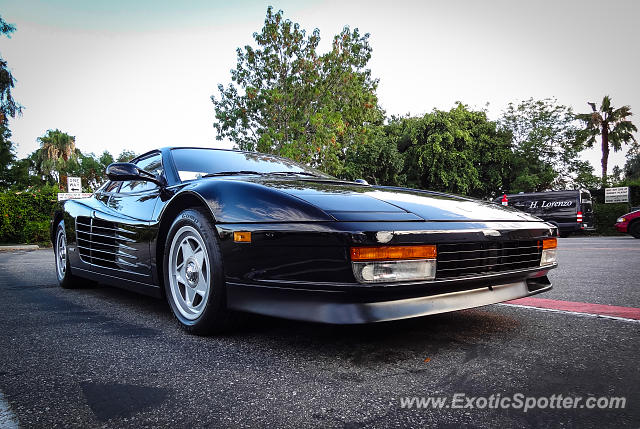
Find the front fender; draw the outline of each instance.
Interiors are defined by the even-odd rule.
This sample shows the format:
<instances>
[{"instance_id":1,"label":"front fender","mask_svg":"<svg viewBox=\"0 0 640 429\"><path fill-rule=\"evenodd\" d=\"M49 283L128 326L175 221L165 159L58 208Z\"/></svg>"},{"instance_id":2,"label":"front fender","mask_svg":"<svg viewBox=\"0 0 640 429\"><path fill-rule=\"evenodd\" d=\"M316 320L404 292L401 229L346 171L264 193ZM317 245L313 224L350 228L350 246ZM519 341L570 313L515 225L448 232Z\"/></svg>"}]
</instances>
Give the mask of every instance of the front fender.
<instances>
[{"instance_id":1,"label":"front fender","mask_svg":"<svg viewBox=\"0 0 640 429\"><path fill-rule=\"evenodd\" d=\"M217 179L199 181L183 188L178 194L185 193L196 194L210 209L217 223L294 222L333 221L333 217L317 207L296 197L256 183Z\"/></svg>"}]
</instances>

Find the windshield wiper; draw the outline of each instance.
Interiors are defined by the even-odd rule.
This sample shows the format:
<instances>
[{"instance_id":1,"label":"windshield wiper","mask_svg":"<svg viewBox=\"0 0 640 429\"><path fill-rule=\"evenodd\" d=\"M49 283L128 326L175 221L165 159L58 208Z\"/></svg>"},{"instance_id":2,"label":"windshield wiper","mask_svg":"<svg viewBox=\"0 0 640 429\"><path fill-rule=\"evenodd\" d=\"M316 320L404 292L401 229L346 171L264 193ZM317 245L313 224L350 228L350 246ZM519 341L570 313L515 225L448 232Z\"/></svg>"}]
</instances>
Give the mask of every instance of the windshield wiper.
<instances>
[{"instance_id":1,"label":"windshield wiper","mask_svg":"<svg viewBox=\"0 0 640 429\"><path fill-rule=\"evenodd\" d=\"M210 173L202 176L203 178L208 177L222 176L233 175L263 175L264 173L259 172L255 171L245 170L242 170L238 171L225 171L213 173Z\"/></svg>"},{"instance_id":2,"label":"windshield wiper","mask_svg":"<svg viewBox=\"0 0 640 429\"><path fill-rule=\"evenodd\" d=\"M266 174L273 175L301 175L315 177L320 177L319 175L307 172L301 171L278 171L274 172L270 172Z\"/></svg>"}]
</instances>

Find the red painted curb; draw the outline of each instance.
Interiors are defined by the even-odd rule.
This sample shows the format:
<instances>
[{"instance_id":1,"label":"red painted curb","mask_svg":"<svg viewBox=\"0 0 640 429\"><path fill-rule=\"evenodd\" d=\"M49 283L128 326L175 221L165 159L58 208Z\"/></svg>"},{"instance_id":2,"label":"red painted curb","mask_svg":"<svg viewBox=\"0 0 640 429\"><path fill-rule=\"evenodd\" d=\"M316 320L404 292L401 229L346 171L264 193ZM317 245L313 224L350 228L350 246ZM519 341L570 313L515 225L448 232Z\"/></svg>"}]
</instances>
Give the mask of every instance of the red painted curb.
<instances>
[{"instance_id":1,"label":"red painted curb","mask_svg":"<svg viewBox=\"0 0 640 429\"><path fill-rule=\"evenodd\" d=\"M640 308L615 306L577 302L555 300L539 298L523 298L504 302L510 304L550 309L589 314L607 316L617 317L636 320L640 320Z\"/></svg>"}]
</instances>

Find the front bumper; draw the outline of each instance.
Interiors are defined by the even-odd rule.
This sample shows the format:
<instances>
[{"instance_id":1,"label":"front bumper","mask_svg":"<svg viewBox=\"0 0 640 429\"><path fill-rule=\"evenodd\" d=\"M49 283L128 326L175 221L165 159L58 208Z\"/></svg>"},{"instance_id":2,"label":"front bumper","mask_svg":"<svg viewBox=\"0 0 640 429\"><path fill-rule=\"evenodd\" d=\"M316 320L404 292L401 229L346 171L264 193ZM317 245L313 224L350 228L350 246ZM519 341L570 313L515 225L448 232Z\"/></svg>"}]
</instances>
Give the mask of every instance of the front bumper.
<instances>
[{"instance_id":1,"label":"front bumper","mask_svg":"<svg viewBox=\"0 0 640 429\"><path fill-rule=\"evenodd\" d=\"M313 290L284 287L268 287L227 282L227 304L230 309L298 320L336 324L358 324L402 319L454 311L487 305L532 295L550 290L552 286L546 275L546 270L520 280L500 281L496 279L493 284L472 286L462 290L439 291L438 293L424 296L395 297L387 295L364 294L353 295L336 290Z\"/></svg>"},{"instance_id":2,"label":"front bumper","mask_svg":"<svg viewBox=\"0 0 640 429\"><path fill-rule=\"evenodd\" d=\"M596 229L593 224L585 223L570 222L568 223L558 223L558 228L561 233L586 232L595 231Z\"/></svg>"},{"instance_id":3,"label":"front bumper","mask_svg":"<svg viewBox=\"0 0 640 429\"><path fill-rule=\"evenodd\" d=\"M614 226L618 232L625 233L629 232L628 231L628 222L619 222L621 223L616 223Z\"/></svg>"}]
</instances>

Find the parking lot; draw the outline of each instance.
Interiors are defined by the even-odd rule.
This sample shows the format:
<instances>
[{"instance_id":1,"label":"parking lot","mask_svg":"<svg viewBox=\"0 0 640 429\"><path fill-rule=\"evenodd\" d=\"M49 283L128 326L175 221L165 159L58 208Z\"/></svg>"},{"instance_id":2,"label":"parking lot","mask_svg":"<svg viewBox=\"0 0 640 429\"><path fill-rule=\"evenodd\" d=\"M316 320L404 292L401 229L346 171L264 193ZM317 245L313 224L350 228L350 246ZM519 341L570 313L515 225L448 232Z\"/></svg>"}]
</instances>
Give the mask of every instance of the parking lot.
<instances>
[{"instance_id":1,"label":"parking lot","mask_svg":"<svg viewBox=\"0 0 640 429\"><path fill-rule=\"evenodd\" d=\"M640 287L640 241L629 237L573 237L559 240L560 267L549 275L555 289L541 296L545 308L503 304L397 322L355 326L331 326L252 316L234 332L219 337L198 337L185 334L174 321L166 302L113 288L95 285L73 291L57 287L52 250L0 253L0 426L41 427L61 426L284 427L603 427L640 427L640 379L637 368L640 345ZM517 394L527 398L572 398L575 407L559 407L539 401L530 410L513 406ZM589 408L584 402L589 398L625 397L625 408ZM442 407L408 408L409 399L443 397L448 402ZM511 407L490 406L492 397L510 399ZM567 302L593 304L580 306L580 311L566 310Z\"/></svg>"}]
</instances>

